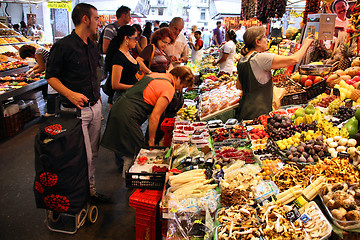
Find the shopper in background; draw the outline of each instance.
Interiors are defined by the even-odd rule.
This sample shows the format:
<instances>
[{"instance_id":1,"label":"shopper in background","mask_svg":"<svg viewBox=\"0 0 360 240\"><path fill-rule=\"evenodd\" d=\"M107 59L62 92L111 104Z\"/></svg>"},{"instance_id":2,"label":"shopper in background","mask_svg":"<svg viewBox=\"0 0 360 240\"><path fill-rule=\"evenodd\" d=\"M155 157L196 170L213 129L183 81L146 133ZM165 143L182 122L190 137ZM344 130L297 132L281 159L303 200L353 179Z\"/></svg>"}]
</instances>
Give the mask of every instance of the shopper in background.
<instances>
[{"instance_id":1,"label":"shopper in background","mask_svg":"<svg viewBox=\"0 0 360 240\"><path fill-rule=\"evenodd\" d=\"M14 23L13 28L18 34L21 34L20 29L20 25L19 24L15 24Z\"/></svg>"},{"instance_id":2,"label":"shopper in background","mask_svg":"<svg viewBox=\"0 0 360 240\"><path fill-rule=\"evenodd\" d=\"M161 28L159 27L160 21L156 20L154 22L154 29L153 27L154 33L157 29Z\"/></svg>"},{"instance_id":3,"label":"shopper in background","mask_svg":"<svg viewBox=\"0 0 360 240\"><path fill-rule=\"evenodd\" d=\"M35 37L35 25L30 25L29 23L28 28L27 36L30 37Z\"/></svg>"},{"instance_id":4,"label":"shopper in background","mask_svg":"<svg viewBox=\"0 0 360 240\"><path fill-rule=\"evenodd\" d=\"M34 58L36 61L36 65L24 74L29 77L34 78L36 74L44 72L46 68L46 64L49 57L49 51L43 48L35 48L34 46L28 45L23 45L19 50L19 54L22 59L30 58ZM47 112L42 116L47 117L54 116L55 114L55 105L56 105L55 101L56 97L59 94L49 85L48 84L47 94L48 92L47 101Z\"/></svg>"},{"instance_id":5,"label":"shopper in background","mask_svg":"<svg viewBox=\"0 0 360 240\"><path fill-rule=\"evenodd\" d=\"M310 37L306 38L300 50L290 56L283 56L265 52L268 47L268 40L265 34L267 30L263 27L252 27L247 29L243 37L244 39L244 46L241 51L242 57L238 63L237 67L238 71L238 77L236 87L244 92L237 112L237 119L241 120L246 119L253 119L258 117L263 114L267 114L272 111L273 89L273 84L271 78L271 69L277 69L292 66L298 63L302 58L313 41Z\"/></svg>"},{"instance_id":6,"label":"shopper in background","mask_svg":"<svg viewBox=\"0 0 360 240\"><path fill-rule=\"evenodd\" d=\"M169 27L173 34L175 38L175 43L166 47L165 52L170 56L172 63L174 67L178 66L182 63L183 63L187 62L189 55L189 47L187 41L185 37L181 32L184 27L184 22L182 18L178 17L174 17L171 21L169 25Z\"/></svg>"},{"instance_id":7,"label":"shopper in background","mask_svg":"<svg viewBox=\"0 0 360 240\"><path fill-rule=\"evenodd\" d=\"M194 24L191 28L191 33L189 34L188 41L192 42L193 44L196 40L195 35L195 31L197 31L197 26L195 25Z\"/></svg>"},{"instance_id":8,"label":"shopper in background","mask_svg":"<svg viewBox=\"0 0 360 240\"><path fill-rule=\"evenodd\" d=\"M21 21L20 24L20 29L21 33L24 37L28 37L27 36L28 31L26 23L23 21Z\"/></svg>"},{"instance_id":9,"label":"shopper in background","mask_svg":"<svg viewBox=\"0 0 360 240\"><path fill-rule=\"evenodd\" d=\"M169 27L169 24L165 22L164 22L160 24L159 28L168 27Z\"/></svg>"},{"instance_id":10,"label":"shopper in background","mask_svg":"<svg viewBox=\"0 0 360 240\"><path fill-rule=\"evenodd\" d=\"M336 32L336 36L337 36L337 32L342 31L346 31L347 26L351 23L350 22L348 18L346 17L347 11L349 7L348 2L345 0L335 0L331 5L330 9L331 9L332 12L337 14L335 25Z\"/></svg>"},{"instance_id":11,"label":"shopper in background","mask_svg":"<svg viewBox=\"0 0 360 240\"><path fill-rule=\"evenodd\" d=\"M236 49L236 35L234 30L230 28L225 35L225 44L221 46L220 50L219 59L219 60L213 62L214 66L218 64L219 64L220 73L221 72L231 75L233 73L234 65L234 60Z\"/></svg>"},{"instance_id":12,"label":"shopper in background","mask_svg":"<svg viewBox=\"0 0 360 240\"><path fill-rule=\"evenodd\" d=\"M106 69L109 73L108 77L111 82L112 89L116 91L113 98L115 102L127 89L132 87L137 81L136 74L139 69L139 65L137 61L130 54L129 50L134 48L137 43L137 31L133 26L125 25L118 30L117 36L112 39L109 45L107 55L106 53L105 65ZM115 152L115 162L120 173L123 173L124 160L122 156Z\"/></svg>"},{"instance_id":13,"label":"shopper in background","mask_svg":"<svg viewBox=\"0 0 360 240\"><path fill-rule=\"evenodd\" d=\"M169 68L171 64L170 57L166 54L165 49L168 45L173 44L175 39L172 33L169 28L160 28L152 34L151 39L151 44L145 47L144 49L137 58L138 63L139 62L141 70L148 74L152 72L165 73ZM150 64L150 69L149 67Z\"/></svg>"},{"instance_id":14,"label":"shopper in background","mask_svg":"<svg viewBox=\"0 0 360 240\"><path fill-rule=\"evenodd\" d=\"M135 48L129 50L134 58L136 59L142 51L147 45L147 41L146 37L142 35L142 30L140 25L138 24L134 24L131 26L135 27L137 34L136 41L137 39Z\"/></svg>"},{"instance_id":15,"label":"shopper in background","mask_svg":"<svg viewBox=\"0 0 360 240\"><path fill-rule=\"evenodd\" d=\"M124 166L125 170L128 170L133 160L133 158L142 147L155 145L155 134L158 127L160 117L172 100L176 89L180 91L185 87L193 86L194 76L190 68L182 66L173 69L168 73L152 73L146 76L125 92L123 96L115 102L109 116L108 122L103 136L101 144L105 147L122 155L126 156ZM149 140L146 142L140 127L148 118L149 124Z\"/></svg>"},{"instance_id":16,"label":"shopper in background","mask_svg":"<svg viewBox=\"0 0 360 240\"><path fill-rule=\"evenodd\" d=\"M45 41L44 40L44 30L43 32L42 27L41 25L37 25L36 27L37 31L36 32L36 36L38 37L38 41L41 42Z\"/></svg>"},{"instance_id":17,"label":"shopper in background","mask_svg":"<svg viewBox=\"0 0 360 240\"><path fill-rule=\"evenodd\" d=\"M45 77L50 85L69 101L63 103L63 107L74 109L80 108L82 127L87 156L89 181L90 187L90 195L96 200L105 201L109 201L109 198L97 192L95 186L95 176L96 162L98 158L99 141L101 126L101 116L100 85L96 73L96 69L99 57L99 52L97 46L89 37L96 33L99 22L99 17L96 8L90 4L80 3L75 6L72 13L72 19L76 29L69 35L56 42L51 49L46 68L46 75Z\"/></svg>"},{"instance_id":18,"label":"shopper in background","mask_svg":"<svg viewBox=\"0 0 360 240\"><path fill-rule=\"evenodd\" d=\"M103 31L100 35L100 37L98 45L100 45L100 52L103 53L107 53L107 50L111 40L117 35L117 30L122 26L127 24L131 21L131 17L130 13L131 9L126 6L122 6L117 9L116 13L117 21L106 26L105 27ZM113 97L114 91L110 91L107 93L108 97L108 102L111 108L113 101ZM104 71L104 75L106 75L107 71Z\"/></svg>"},{"instance_id":19,"label":"shopper in background","mask_svg":"<svg viewBox=\"0 0 360 240\"><path fill-rule=\"evenodd\" d=\"M206 49L210 47L212 36L211 32L207 30L209 29L206 28L202 30L202 37L204 45L203 49Z\"/></svg>"},{"instance_id":20,"label":"shopper in background","mask_svg":"<svg viewBox=\"0 0 360 240\"><path fill-rule=\"evenodd\" d=\"M201 32L199 31L195 31L194 35L195 39L195 43L191 42L189 42L190 47L192 51L191 54L191 60L194 62L200 62L202 58L203 41L201 38Z\"/></svg>"},{"instance_id":21,"label":"shopper in background","mask_svg":"<svg viewBox=\"0 0 360 240\"><path fill-rule=\"evenodd\" d=\"M117 21L106 26L103 32L102 47L102 53L106 53L111 40L117 35L117 29L118 29L122 26L127 24L131 21L131 17L130 13L131 9L126 6L122 6L117 9L116 14Z\"/></svg>"},{"instance_id":22,"label":"shopper in background","mask_svg":"<svg viewBox=\"0 0 360 240\"><path fill-rule=\"evenodd\" d=\"M220 47L224 39L222 30L220 29L221 27L221 21L217 21L216 26L218 26L214 29L213 30L213 39L212 44L218 47Z\"/></svg>"},{"instance_id":23,"label":"shopper in background","mask_svg":"<svg viewBox=\"0 0 360 240\"><path fill-rule=\"evenodd\" d=\"M148 44L150 43L150 39L152 32L152 23L150 22L146 22L145 25L143 32L143 35L147 38L147 42Z\"/></svg>"}]
</instances>

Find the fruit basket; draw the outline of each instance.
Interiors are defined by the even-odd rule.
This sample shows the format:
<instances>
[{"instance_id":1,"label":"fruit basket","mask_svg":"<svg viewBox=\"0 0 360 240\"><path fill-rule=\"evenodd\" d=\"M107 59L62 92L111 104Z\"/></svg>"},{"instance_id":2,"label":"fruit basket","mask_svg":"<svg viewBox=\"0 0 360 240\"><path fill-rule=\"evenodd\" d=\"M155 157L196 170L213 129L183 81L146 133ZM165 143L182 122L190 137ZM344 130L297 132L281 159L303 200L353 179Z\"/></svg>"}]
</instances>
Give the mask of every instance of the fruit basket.
<instances>
[{"instance_id":1,"label":"fruit basket","mask_svg":"<svg viewBox=\"0 0 360 240\"><path fill-rule=\"evenodd\" d=\"M309 75L324 76L328 74L332 71L333 66L331 65L303 65L299 67L299 73L303 75Z\"/></svg>"}]
</instances>

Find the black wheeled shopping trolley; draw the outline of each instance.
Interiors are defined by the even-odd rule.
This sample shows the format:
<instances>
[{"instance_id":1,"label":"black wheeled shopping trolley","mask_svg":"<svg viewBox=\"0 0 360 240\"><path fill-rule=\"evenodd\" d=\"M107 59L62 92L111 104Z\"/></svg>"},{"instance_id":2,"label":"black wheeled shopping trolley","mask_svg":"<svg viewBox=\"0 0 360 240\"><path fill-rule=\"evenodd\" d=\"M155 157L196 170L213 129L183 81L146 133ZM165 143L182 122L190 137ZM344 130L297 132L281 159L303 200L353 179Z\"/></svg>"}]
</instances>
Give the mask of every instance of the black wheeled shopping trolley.
<instances>
[{"instance_id":1,"label":"black wheeled shopping trolley","mask_svg":"<svg viewBox=\"0 0 360 240\"><path fill-rule=\"evenodd\" d=\"M90 203L90 193L88 175L87 157L82 129L81 120L75 117L52 117L44 124L41 127L35 138L35 167L36 173L34 185L34 189L36 204L38 208L46 209L46 220L47 226L50 230L63 233L74 234L87 220L91 223L95 223L98 216L98 208Z\"/></svg>"}]
</instances>

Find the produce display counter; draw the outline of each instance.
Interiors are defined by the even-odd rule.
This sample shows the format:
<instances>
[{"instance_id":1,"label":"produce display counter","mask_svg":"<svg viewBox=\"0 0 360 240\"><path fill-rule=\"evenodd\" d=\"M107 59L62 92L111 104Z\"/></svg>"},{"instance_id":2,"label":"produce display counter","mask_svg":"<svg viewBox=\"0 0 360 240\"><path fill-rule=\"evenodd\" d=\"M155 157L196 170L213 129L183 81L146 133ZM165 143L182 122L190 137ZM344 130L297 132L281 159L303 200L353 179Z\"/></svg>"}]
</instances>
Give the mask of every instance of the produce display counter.
<instances>
[{"instance_id":1,"label":"produce display counter","mask_svg":"<svg viewBox=\"0 0 360 240\"><path fill-rule=\"evenodd\" d=\"M239 103L237 103L233 105L225 108L221 110L210 114L204 117L200 117L200 121L207 121L215 119L220 119L224 122L228 121L227 120L235 117L235 112L238 107L239 107Z\"/></svg>"},{"instance_id":2,"label":"produce display counter","mask_svg":"<svg viewBox=\"0 0 360 240\"><path fill-rule=\"evenodd\" d=\"M4 136L9 135L5 132L7 131L6 126L4 114L4 103L10 98L16 97L20 97L23 94L35 89L44 91L46 90L47 82L45 79L41 79L37 81L29 84L20 88L7 91L2 94L0 94L0 132L2 136ZM24 68L22 72L26 69L28 69L29 68ZM19 117L16 117L17 121ZM13 69L16 70L18 69Z\"/></svg>"},{"instance_id":3,"label":"produce display counter","mask_svg":"<svg viewBox=\"0 0 360 240\"><path fill-rule=\"evenodd\" d=\"M234 116L239 103L233 104L242 94L230 95L236 91L234 84L236 76L218 75L215 69L209 67L212 57L204 56L209 60L206 71L200 67L202 84L195 90L184 92L185 103L189 104L179 110L172 126L166 126L167 135L171 132L172 139L167 161L169 165L162 190L163 194L160 205L167 235L173 238L196 238L203 239L205 234L211 234L216 239L250 239L254 237L268 239L279 239L285 236L295 239L360 239L360 233L360 135L358 122L360 118L360 94L359 85L353 86L352 80L359 82L360 58L355 60L358 67L329 73L330 78L312 75L301 77L298 72L290 76L283 71L276 79L278 86L287 90L280 109L253 119L239 122ZM151 157L139 154L134 162L146 159ZM338 96L333 95L328 87L335 87L338 91ZM339 201L340 194L347 201ZM187 231L183 226L188 226L191 231ZM153 160L148 164L156 164ZM211 111L223 108L215 112Z\"/></svg>"}]
</instances>

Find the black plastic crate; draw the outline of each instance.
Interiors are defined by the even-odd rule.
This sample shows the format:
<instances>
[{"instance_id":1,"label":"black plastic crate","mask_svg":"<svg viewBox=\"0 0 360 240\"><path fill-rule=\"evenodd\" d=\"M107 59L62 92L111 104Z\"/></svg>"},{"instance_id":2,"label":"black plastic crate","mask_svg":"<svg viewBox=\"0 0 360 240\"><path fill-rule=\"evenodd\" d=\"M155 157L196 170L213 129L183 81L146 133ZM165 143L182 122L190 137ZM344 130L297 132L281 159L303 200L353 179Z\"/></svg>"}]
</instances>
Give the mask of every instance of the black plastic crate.
<instances>
[{"instance_id":1,"label":"black plastic crate","mask_svg":"<svg viewBox=\"0 0 360 240\"><path fill-rule=\"evenodd\" d=\"M288 94L284 96L281 100L281 104L282 106L291 105L297 105L307 103L307 92L305 91L301 92L300 92L292 94Z\"/></svg>"},{"instance_id":2,"label":"black plastic crate","mask_svg":"<svg viewBox=\"0 0 360 240\"><path fill-rule=\"evenodd\" d=\"M309 100L325 92L326 90L326 80L324 79L316 83L311 86L308 87L304 87L305 90L307 94L307 99L309 99Z\"/></svg>"},{"instance_id":3,"label":"black plastic crate","mask_svg":"<svg viewBox=\"0 0 360 240\"><path fill-rule=\"evenodd\" d=\"M166 176L166 172L156 173L144 173L146 172L140 173L131 173L127 172L125 173L126 179L126 187L129 188L140 188L158 190L162 190L164 187Z\"/></svg>"}]
</instances>

